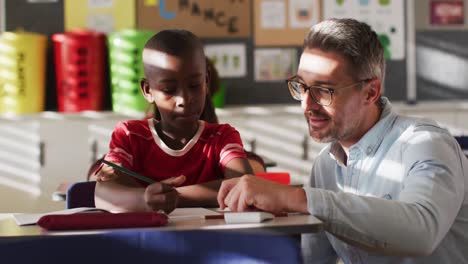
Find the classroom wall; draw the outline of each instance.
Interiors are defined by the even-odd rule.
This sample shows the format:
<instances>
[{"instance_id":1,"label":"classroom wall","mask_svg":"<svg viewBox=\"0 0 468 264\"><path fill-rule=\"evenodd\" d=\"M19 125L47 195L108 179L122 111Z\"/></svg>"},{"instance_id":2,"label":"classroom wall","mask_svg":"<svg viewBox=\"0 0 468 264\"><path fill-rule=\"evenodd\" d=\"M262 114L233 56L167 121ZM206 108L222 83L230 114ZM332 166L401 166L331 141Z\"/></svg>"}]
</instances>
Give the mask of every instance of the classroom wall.
<instances>
[{"instance_id":1,"label":"classroom wall","mask_svg":"<svg viewBox=\"0 0 468 264\"><path fill-rule=\"evenodd\" d=\"M5 30L4 28L5 20L4 22L5 17L4 10L4 0L0 0L0 32L3 32Z\"/></svg>"},{"instance_id":2,"label":"classroom wall","mask_svg":"<svg viewBox=\"0 0 468 264\"><path fill-rule=\"evenodd\" d=\"M427 0L415 1L416 38L417 90L417 100L437 100L468 99L468 79L464 73L468 64L466 64L468 35L466 33L467 24L459 25L439 26L435 27L428 22L431 1ZM225 105L285 104L294 103L283 81L277 81L259 82L254 80L254 54L256 47L254 35L255 29L254 1L247 1L251 7L245 12L236 13L237 20L242 21L248 18L251 22L247 31L244 24L237 37L216 37L210 36L209 32L202 32L208 37L202 36L203 41L207 44L216 44L239 43L246 45L246 75L242 77L230 77L222 78L226 88ZM6 13L5 24L6 30L14 30L20 27L28 31L32 31L49 35L64 31L64 0L40 2L33 2L25 0L0 0L6 2ZM407 92L406 59L400 60L388 60L387 65L385 88L385 95L394 101L406 101ZM49 45L48 55L49 59L47 82L47 93L46 110L56 110L56 99L54 77L52 63L51 45ZM192 3L201 3L200 8L206 3L210 3L215 6L215 10L222 8L216 5L225 5L219 1L199 0L186 1L179 1L187 4L193 9ZM280 48L293 48L300 56L302 39L297 39L297 45L284 46ZM137 9L136 22L138 28L139 13ZM136 4L142 4L144 0L136 0ZM229 30L228 26L223 25L222 30ZM164 1L169 5L177 1ZM281 34L275 38L285 38ZM280 46L270 46L266 48L276 48ZM466 10L466 0L463 1ZM110 109L109 103L106 108ZM170 10L170 6L165 7ZM190 20L185 23L190 24Z\"/></svg>"}]
</instances>

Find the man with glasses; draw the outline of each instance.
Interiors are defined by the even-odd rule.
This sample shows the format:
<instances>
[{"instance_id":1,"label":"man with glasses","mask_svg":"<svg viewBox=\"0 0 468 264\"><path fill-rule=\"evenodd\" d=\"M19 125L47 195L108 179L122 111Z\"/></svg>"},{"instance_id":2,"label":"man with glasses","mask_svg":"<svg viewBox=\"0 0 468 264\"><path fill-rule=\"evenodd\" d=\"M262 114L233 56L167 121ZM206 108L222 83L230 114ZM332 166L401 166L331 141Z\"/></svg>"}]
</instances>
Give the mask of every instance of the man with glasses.
<instances>
[{"instance_id":1,"label":"man with glasses","mask_svg":"<svg viewBox=\"0 0 468 264\"><path fill-rule=\"evenodd\" d=\"M395 113L389 101L381 95L385 69L384 52L376 34L367 24L351 19L330 19L313 26L305 39L297 74L286 81L293 98L300 101L309 128L310 136L316 141L329 143L321 152L314 162L309 183L303 188L281 185L248 175L223 182L218 195L218 202L222 208L228 207L233 211L242 211L256 209L275 212L280 211L310 213L323 221L325 231L317 234L303 234L302 245L305 261L313 263L335 263L339 257L346 263L468 263L468 162L458 144L450 134L431 120L401 116Z\"/></svg>"}]
</instances>

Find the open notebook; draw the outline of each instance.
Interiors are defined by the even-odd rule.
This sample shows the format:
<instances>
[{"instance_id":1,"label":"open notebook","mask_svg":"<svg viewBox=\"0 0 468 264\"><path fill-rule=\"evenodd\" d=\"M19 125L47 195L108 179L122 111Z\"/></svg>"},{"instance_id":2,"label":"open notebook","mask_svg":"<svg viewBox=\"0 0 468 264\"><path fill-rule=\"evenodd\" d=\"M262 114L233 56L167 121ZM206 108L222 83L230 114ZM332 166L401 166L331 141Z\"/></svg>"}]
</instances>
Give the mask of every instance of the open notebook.
<instances>
[{"instance_id":1,"label":"open notebook","mask_svg":"<svg viewBox=\"0 0 468 264\"><path fill-rule=\"evenodd\" d=\"M65 215L78 213L95 212L108 212L101 209L90 207L80 207L78 208L68 209L64 210L44 213L36 214L13 214L13 217L17 224L21 226L26 225L36 224L42 216L51 215ZM203 208L177 208L168 215L169 219L174 219L196 217L201 217L209 215L220 215L220 213L215 211Z\"/></svg>"}]
</instances>

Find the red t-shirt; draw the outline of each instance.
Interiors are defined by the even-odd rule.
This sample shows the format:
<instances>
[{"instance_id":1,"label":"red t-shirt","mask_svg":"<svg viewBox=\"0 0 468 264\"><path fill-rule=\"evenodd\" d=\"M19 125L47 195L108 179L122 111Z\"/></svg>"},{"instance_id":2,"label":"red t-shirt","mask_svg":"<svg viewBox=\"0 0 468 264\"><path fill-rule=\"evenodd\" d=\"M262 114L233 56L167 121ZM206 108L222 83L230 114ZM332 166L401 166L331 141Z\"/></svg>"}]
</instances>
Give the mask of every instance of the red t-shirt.
<instances>
[{"instance_id":1,"label":"red t-shirt","mask_svg":"<svg viewBox=\"0 0 468 264\"><path fill-rule=\"evenodd\" d=\"M241 139L237 130L227 124L211 124L200 120L198 131L182 150L171 150L160 138L155 129L156 119L132 120L118 123L112 135L109 152L104 159L121 165L126 168L149 178L159 181L184 174L186 178L183 186L195 184L224 178L224 167L234 158L246 158ZM143 185L147 184L136 179Z\"/></svg>"}]
</instances>

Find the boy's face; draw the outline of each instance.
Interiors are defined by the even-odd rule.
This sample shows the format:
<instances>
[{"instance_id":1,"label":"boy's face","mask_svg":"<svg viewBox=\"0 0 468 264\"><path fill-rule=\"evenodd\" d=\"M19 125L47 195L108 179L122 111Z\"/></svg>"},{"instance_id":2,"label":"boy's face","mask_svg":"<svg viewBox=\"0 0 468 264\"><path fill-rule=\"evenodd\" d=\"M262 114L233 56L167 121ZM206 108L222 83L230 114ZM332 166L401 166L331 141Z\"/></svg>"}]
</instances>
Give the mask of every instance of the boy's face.
<instances>
[{"instance_id":1,"label":"boy's face","mask_svg":"<svg viewBox=\"0 0 468 264\"><path fill-rule=\"evenodd\" d=\"M205 58L201 52L190 52L179 56L175 56L156 50L145 50L143 54L147 77L146 81L142 81L141 86L144 96L149 103L154 103L160 112L161 116L161 126L178 131L184 130L188 132L198 127L198 121L203 111L204 107L207 90L207 76Z\"/></svg>"}]
</instances>

